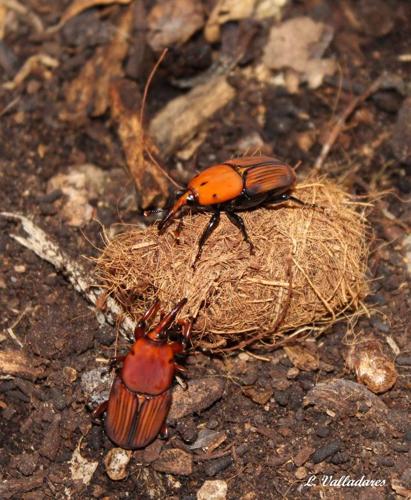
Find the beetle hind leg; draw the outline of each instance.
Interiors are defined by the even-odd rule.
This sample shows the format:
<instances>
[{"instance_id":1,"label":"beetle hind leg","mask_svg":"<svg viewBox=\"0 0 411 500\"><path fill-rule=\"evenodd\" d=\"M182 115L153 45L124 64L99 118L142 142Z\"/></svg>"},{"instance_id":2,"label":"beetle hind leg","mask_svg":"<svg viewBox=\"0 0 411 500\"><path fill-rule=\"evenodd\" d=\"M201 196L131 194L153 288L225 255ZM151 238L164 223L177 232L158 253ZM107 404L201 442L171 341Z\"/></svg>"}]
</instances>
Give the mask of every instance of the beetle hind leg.
<instances>
[{"instance_id":1,"label":"beetle hind leg","mask_svg":"<svg viewBox=\"0 0 411 500\"><path fill-rule=\"evenodd\" d=\"M308 208L318 209L322 209L322 207L317 206L319 205L307 203L287 193L282 193L284 194L274 196L273 198L269 199L267 203L277 204L286 201L291 201L300 205L301 206Z\"/></svg>"},{"instance_id":2,"label":"beetle hind leg","mask_svg":"<svg viewBox=\"0 0 411 500\"><path fill-rule=\"evenodd\" d=\"M248 235L243 219L239 215L234 212L227 211L226 213L229 219L241 232L243 236L244 241L249 245L250 249L250 253L253 254L255 253L255 248L253 244Z\"/></svg>"},{"instance_id":3,"label":"beetle hind leg","mask_svg":"<svg viewBox=\"0 0 411 500\"><path fill-rule=\"evenodd\" d=\"M169 430L166 424L167 423L164 423L160 431L159 435L160 439L166 440L169 436Z\"/></svg>"},{"instance_id":4,"label":"beetle hind leg","mask_svg":"<svg viewBox=\"0 0 411 500\"><path fill-rule=\"evenodd\" d=\"M103 414L107 411L108 405L108 400L103 402L96 407L92 413L92 422L97 424L101 422L99 420Z\"/></svg>"}]
</instances>

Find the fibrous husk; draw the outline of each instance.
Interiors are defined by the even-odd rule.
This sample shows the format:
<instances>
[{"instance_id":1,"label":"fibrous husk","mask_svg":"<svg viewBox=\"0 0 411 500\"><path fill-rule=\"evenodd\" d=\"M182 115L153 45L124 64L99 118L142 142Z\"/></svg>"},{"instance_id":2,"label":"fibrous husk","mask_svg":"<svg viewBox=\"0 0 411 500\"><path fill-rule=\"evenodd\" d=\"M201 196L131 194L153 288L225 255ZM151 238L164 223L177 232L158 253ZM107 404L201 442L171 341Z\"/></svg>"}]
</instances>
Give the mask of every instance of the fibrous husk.
<instances>
[{"instance_id":1,"label":"fibrous husk","mask_svg":"<svg viewBox=\"0 0 411 500\"><path fill-rule=\"evenodd\" d=\"M310 325L332 323L352 308L358 308L367 291L365 273L367 253L366 222L359 203L354 202L338 185L324 180L312 179L296 189L294 195L308 203L314 203L320 208L302 207L291 202L242 213L249 235L255 246L255 254L251 256L248 245L244 242L238 229L229 222L223 213L219 225L206 243L200 260L192 267L197 251L199 238L209 220L210 214L186 214L182 231L177 241L172 225L160 236L155 225L144 229L132 229L118 236L108 243L97 263L97 269L100 281L136 320L155 298L159 298L165 310L186 296L189 300L181 315L196 317L193 332L194 343L211 348L237 344L246 339L265 337L272 340L274 331L283 332Z\"/></svg>"}]
</instances>

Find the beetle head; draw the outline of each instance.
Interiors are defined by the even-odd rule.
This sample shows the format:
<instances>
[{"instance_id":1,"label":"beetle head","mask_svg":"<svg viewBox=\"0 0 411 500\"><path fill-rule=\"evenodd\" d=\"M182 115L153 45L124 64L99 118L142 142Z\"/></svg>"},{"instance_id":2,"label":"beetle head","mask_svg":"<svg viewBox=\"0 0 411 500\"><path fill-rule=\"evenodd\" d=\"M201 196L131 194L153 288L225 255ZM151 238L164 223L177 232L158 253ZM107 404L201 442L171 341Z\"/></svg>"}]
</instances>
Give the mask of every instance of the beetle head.
<instances>
[{"instance_id":1,"label":"beetle head","mask_svg":"<svg viewBox=\"0 0 411 500\"><path fill-rule=\"evenodd\" d=\"M188 299L184 298L173 308L171 312L164 316L158 325L147 333L146 337L147 336L150 340L164 343L167 339L167 329L170 327L178 313L186 303Z\"/></svg>"},{"instance_id":2,"label":"beetle head","mask_svg":"<svg viewBox=\"0 0 411 500\"><path fill-rule=\"evenodd\" d=\"M168 224L177 213L183 206L193 204L195 201L195 197L193 193L189 190L188 190L181 195L167 213L163 220L159 224L159 230L162 231Z\"/></svg>"}]
</instances>

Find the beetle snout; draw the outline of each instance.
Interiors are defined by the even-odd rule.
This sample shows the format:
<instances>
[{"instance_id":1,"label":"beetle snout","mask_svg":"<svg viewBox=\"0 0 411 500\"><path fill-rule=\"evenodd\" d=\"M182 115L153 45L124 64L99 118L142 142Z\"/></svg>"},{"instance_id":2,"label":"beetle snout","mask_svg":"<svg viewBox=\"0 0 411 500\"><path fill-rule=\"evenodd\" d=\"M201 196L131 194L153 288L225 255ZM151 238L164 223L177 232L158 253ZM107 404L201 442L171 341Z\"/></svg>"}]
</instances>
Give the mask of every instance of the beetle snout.
<instances>
[{"instance_id":1,"label":"beetle snout","mask_svg":"<svg viewBox=\"0 0 411 500\"><path fill-rule=\"evenodd\" d=\"M173 206L168 212L162 221L158 224L159 231L162 232L166 228L168 224L175 216L180 209L184 206L193 202L194 201L194 197L191 191L187 191L181 196L180 196Z\"/></svg>"}]
</instances>

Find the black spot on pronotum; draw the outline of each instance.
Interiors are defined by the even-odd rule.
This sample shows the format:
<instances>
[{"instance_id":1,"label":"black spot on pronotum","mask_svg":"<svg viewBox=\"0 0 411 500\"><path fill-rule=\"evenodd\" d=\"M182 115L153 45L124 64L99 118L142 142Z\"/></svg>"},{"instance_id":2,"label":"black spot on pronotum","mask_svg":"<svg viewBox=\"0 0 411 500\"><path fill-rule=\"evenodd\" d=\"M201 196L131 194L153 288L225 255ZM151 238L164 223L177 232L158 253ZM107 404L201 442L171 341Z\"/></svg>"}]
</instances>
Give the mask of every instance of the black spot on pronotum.
<instances>
[{"instance_id":1,"label":"black spot on pronotum","mask_svg":"<svg viewBox=\"0 0 411 500\"><path fill-rule=\"evenodd\" d=\"M209 181L204 181L199 185L202 186L203 186L207 184L208 182Z\"/></svg>"},{"instance_id":2,"label":"black spot on pronotum","mask_svg":"<svg viewBox=\"0 0 411 500\"><path fill-rule=\"evenodd\" d=\"M212 196L214 199L217 198L217 194L214 193Z\"/></svg>"}]
</instances>

